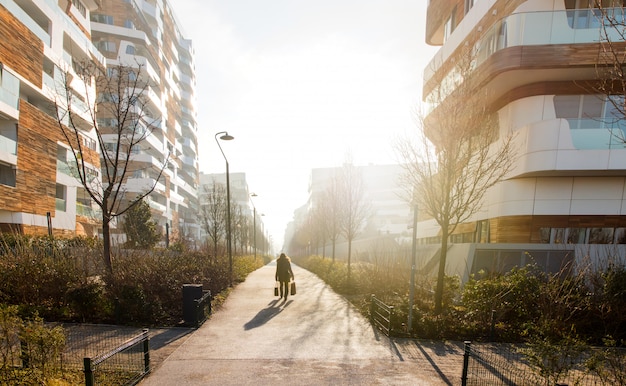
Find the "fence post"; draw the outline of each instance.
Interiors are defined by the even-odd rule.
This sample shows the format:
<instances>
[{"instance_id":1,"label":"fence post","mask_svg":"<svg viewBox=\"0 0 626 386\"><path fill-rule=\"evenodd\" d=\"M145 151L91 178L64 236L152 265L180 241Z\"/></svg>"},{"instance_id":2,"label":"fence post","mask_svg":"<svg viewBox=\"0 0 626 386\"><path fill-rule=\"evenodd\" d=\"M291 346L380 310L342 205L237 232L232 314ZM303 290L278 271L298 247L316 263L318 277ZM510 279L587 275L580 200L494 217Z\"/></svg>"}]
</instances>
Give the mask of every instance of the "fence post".
<instances>
[{"instance_id":1,"label":"fence post","mask_svg":"<svg viewBox=\"0 0 626 386\"><path fill-rule=\"evenodd\" d=\"M85 386L94 386L95 381L94 380L94 375L92 369L92 363L91 358L84 358L84 366L85 382Z\"/></svg>"},{"instance_id":2,"label":"fence post","mask_svg":"<svg viewBox=\"0 0 626 386\"><path fill-rule=\"evenodd\" d=\"M144 373L147 373L146 374L150 372L150 361L149 342L148 329L143 329L143 331L146 335L146 339L143 342L144 363Z\"/></svg>"},{"instance_id":3,"label":"fence post","mask_svg":"<svg viewBox=\"0 0 626 386\"><path fill-rule=\"evenodd\" d=\"M394 313L395 310L393 306L390 306L389 309L389 325L388 329L389 333L388 335L391 337L393 329L393 325Z\"/></svg>"},{"instance_id":4,"label":"fence post","mask_svg":"<svg viewBox=\"0 0 626 386\"><path fill-rule=\"evenodd\" d=\"M465 341L464 344L463 366L462 375L461 381L462 381L461 385L466 386L467 384L467 377L468 371L469 359L471 348L471 341Z\"/></svg>"},{"instance_id":5,"label":"fence post","mask_svg":"<svg viewBox=\"0 0 626 386\"><path fill-rule=\"evenodd\" d=\"M370 320L374 320L375 308L375 296L376 295L372 294L370 300Z\"/></svg>"}]
</instances>

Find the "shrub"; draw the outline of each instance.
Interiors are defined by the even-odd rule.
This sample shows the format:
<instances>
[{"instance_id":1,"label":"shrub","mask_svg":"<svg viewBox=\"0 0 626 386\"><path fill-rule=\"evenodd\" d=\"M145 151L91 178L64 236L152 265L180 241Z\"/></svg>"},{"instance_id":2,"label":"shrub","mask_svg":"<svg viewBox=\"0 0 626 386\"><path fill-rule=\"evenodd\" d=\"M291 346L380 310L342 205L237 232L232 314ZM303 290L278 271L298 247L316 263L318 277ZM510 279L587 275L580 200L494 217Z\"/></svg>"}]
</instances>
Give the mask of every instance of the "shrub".
<instances>
[{"instance_id":1,"label":"shrub","mask_svg":"<svg viewBox=\"0 0 626 386\"><path fill-rule=\"evenodd\" d=\"M468 330L481 337L494 337L494 332L500 338L508 341L513 340L518 340L526 325L537 319L538 315L537 303L544 279L540 271L535 266L529 266L522 268L516 268L505 274L494 274L478 278L473 276L464 286L461 297L461 303L465 313L464 322Z\"/></svg>"}]
</instances>

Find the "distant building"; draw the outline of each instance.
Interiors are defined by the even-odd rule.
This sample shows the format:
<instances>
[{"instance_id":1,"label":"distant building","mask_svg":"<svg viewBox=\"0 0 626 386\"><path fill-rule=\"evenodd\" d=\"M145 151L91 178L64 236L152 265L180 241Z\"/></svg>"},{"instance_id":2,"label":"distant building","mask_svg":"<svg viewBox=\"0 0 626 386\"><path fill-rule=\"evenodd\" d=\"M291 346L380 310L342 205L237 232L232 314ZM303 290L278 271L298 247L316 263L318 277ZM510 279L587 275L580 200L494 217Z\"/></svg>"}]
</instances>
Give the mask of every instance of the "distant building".
<instances>
[{"instance_id":1,"label":"distant building","mask_svg":"<svg viewBox=\"0 0 626 386\"><path fill-rule=\"evenodd\" d=\"M361 229L353 243L353 251L363 259L369 259L372 254L378 253L377 249L382 248L386 249L397 248L410 241L410 234L411 208L405 197L405 192L400 183L401 176L404 171L401 165L370 165L356 167L357 172L361 175L364 187L363 196L363 202L368 208L369 214ZM315 209L324 198L324 193L330 185L332 180L341 174L342 167L312 169L310 179L308 204L303 209L296 212L294 220L288 228L285 239L291 254L316 254L329 256L331 252L331 244L330 240L320 241L310 235L304 235L310 227L307 222ZM347 244L344 237L340 236L336 245L336 258L347 256Z\"/></svg>"},{"instance_id":2,"label":"distant building","mask_svg":"<svg viewBox=\"0 0 626 386\"><path fill-rule=\"evenodd\" d=\"M252 192L249 191L245 173L230 173L228 183L230 187L231 205L231 231L233 235L233 246L235 254L239 247L239 253L243 251L253 253L254 244L254 236L256 236L256 246L258 252L267 252L269 247L269 238L265 233L264 223L262 218L263 214L257 212L254 206ZM214 185L220 185L226 194L227 182L225 173L209 174L200 172L199 203L201 209L207 203L207 195L211 192ZM201 229L201 233L200 240L206 241L207 235L205 229ZM197 216L201 216L200 210ZM236 217L240 215L240 219Z\"/></svg>"}]
</instances>

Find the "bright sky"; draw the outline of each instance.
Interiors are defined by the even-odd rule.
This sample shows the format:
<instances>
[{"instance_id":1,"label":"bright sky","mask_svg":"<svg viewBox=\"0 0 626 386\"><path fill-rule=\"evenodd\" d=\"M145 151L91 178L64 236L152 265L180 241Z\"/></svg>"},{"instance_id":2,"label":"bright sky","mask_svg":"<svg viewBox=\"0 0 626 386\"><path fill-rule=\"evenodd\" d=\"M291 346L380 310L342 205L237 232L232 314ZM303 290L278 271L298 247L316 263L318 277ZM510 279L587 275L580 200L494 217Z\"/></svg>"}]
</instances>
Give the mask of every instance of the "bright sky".
<instances>
[{"instance_id":1,"label":"bright sky","mask_svg":"<svg viewBox=\"0 0 626 386\"><path fill-rule=\"evenodd\" d=\"M171 0L186 38L192 39L196 54L200 171L207 173L225 173L225 162L214 139L216 132L226 131L236 139L221 142L231 172L245 172L250 192L257 193L254 203L279 253L286 227L293 218L293 211L307 202L308 182L312 168L341 166L348 156L358 165L399 163L393 148L393 140L415 129L412 112L421 98L421 79L423 70L436 50L424 43L426 0Z\"/></svg>"}]
</instances>

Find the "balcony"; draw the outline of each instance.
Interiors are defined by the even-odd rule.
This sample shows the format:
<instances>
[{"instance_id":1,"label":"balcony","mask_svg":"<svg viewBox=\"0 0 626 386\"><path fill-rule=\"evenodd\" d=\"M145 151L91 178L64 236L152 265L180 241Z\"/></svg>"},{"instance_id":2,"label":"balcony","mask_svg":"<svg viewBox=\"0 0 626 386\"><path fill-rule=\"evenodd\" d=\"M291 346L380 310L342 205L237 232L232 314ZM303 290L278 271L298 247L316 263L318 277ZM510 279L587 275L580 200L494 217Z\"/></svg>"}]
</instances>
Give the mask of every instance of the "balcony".
<instances>
[{"instance_id":1,"label":"balcony","mask_svg":"<svg viewBox=\"0 0 626 386\"><path fill-rule=\"evenodd\" d=\"M498 52L508 48L518 47L561 46L585 44L598 45L602 26L599 20L593 14L593 9L520 13L511 15L500 20L483 32L479 42L475 47L476 51L473 65L475 69L490 59ZM529 49L518 52L512 52L500 59L508 61L501 67L506 67L505 71L513 71L525 65L532 64L539 67L549 67L550 62L538 63L537 59L532 63L533 57ZM424 71L424 84L428 83L445 62L449 60L456 46L452 45L444 45L431 61ZM517 74L515 79L505 80L512 84L528 83L544 80L539 73L536 78ZM576 72L579 76L582 70L571 63L563 63L563 68L570 72ZM453 85L455 73L448 73L442 83ZM567 57L555 58L546 53L543 57L556 63L560 60L567 61ZM611 39L621 40L617 31L608 31ZM558 79L572 79L567 71L557 76ZM585 74L586 78L593 74L593 63L583 63L592 69ZM555 75L551 74L547 79L555 80Z\"/></svg>"},{"instance_id":2,"label":"balcony","mask_svg":"<svg viewBox=\"0 0 626 386\"><path fill-rule=\"evenodd\" d=\"M12 0L0 0L0 5L4 6L11 13L23 24L40 39L45 45L50 46L51 42L50 36L38 23L34 21L32 17ZM55 3L55 8L58 7Z\"/></svg>"},{"instance_id":3,"label":"balcony","mask_svg":"<svg viewBox=\"0 0 626 386\"><path fill-rule=\"evenodd\" d=\"M1 134L0 135L0 152L7 153L11 155L16 155L17 153L17 141L6 137Z\"/></svg>"},{"instance_id":4,"label":"balcony","mask_svg":"<svg viewBox=\"0 0 626 386\"><path fill-rule=\"evenodd\" d=\"M77 202L76 205L76 215L86 217L95 220L100 220L102 217L102 213L100 209L98 208L93 208L92 206L83 204L84 203Z\"/></svg>"},{"instance_id":5,"label":"balcony","mask_svg":"<svg viewBox=\"0 0 626 386\"><path fill-rule=\"evenodd\" d=\"M17 119L18 115L20 84L19 79L8 71L2 68L0 63L0 112L13 118Z\"/></svg>"}]
</instances>

